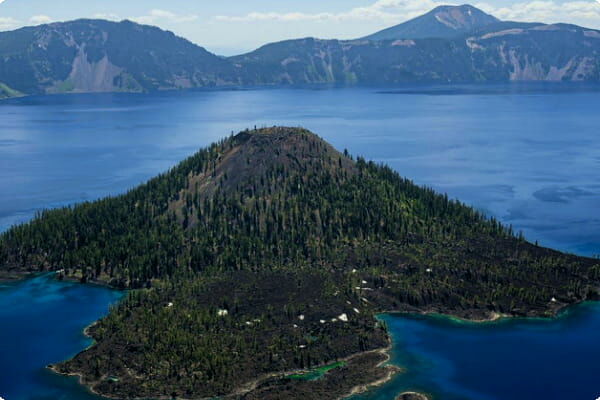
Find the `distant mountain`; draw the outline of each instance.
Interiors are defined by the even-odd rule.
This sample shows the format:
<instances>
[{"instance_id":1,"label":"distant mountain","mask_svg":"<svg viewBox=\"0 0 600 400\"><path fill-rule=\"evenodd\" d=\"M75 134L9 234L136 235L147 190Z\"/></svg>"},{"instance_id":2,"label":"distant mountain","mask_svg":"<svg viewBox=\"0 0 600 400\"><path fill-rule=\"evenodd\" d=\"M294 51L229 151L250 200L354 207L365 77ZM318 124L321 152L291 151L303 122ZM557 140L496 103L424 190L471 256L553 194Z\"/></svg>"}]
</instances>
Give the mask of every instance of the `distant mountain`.
<instances>
[{"instance_id":1,"label":"distant mountain","mask_svg":"<svg viewBox=\"0 0 600 400\"><path fill-rule=\"evenodd\" d=\"M470 5L463 5L459 6L440 6L421 16L406 22L383 30L363 38L364 39L376 41L398 39L446 38L454 38L465 34L481 27L499 22L497 18L484 12L477 8Z\"/></svg>"},{"instance_id":2,"label":"distant mountain","mask_svg":"<svg viewBox=\"0 0 600 400\"><path fill-rule=\"evenodd\" d=\"M236 83L231 63L186 40L155 27L141 25L126 21L118 23L101 20L77 20L69 22L29 27L10 32L0 32L0 83L7 88L0 87L0 96L10 91L30 94L39 93L125 91L149 91L163 89L175 89Z\"/></svg>"},{"instance_id":3,"label":"distant mountain","mask_svg":"<svg viewBox=\"0 0 600 400\"><path fill-rule=\"evenodd\" d=\"M600 31L579 27L574 25L503 22L470 6L455 7L439 7L422 17L374 35L368 38L395 37L388 40L323 40L308 38L268 44L248 54L226 58L218 56L168 31L127 21L118 23L100 20L82 20L31 27L0 33L0 98L34 94L78 92L138 92L238 85L277 85L327 83L332 84L390 84L406 82L496 82L537 80L556 81L571 80L600 81Z\"/></svg>"},{"instance_id":4,"label":"distant mountain","mask_svg":"<svg viewBox=\"0 0 600 400\"><path fill-rule=\"evenodd\" d=\"M571 25L559 24L551 25L498 22L464 37L452 39L433 38L374 41L365 40L343 41L334 40L302 39L270 44L248 54L230 58L243 72L247 82L270 84L340 83L387 84L410 82L496 82L519 81L600 81L600 32Z\"/></svg>"}]
</instances>

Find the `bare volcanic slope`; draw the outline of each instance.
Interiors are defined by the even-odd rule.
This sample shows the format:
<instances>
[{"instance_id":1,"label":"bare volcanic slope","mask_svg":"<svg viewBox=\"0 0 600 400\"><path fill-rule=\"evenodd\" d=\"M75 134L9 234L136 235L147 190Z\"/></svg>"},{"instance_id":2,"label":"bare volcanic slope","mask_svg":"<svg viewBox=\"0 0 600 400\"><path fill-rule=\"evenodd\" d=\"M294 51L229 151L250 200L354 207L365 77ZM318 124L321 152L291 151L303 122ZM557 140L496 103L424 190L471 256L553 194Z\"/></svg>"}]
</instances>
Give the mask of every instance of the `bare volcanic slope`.
<instances>
[{"instance_id":1,"label":"bare volcanic slope","mask_svg":"<svg viewBox=\"0 0 600 400\"><path fill-rule=\"evenodd\" d=\"M488 219L471 208L403 178L389 168L339 153L316 135L300 128L274 128L242 132L205 148L167 172L121 196L42 213L30 223L12 228L0 236L0 270L11 276L39 271L60 271L58 277L107 283L113 286L135 288L124 301L88 331L97 343L71 360L53 367L59 372L81 374L83 382L99 393L119 398L202 397L332 399L348 393L353 385L379 380L391 371L375 367L385 357L376 351L388 346L386 328L373 318L380 311L438 312L468 318L489 318L495 314L549 316L567 305L598 298L600 267L595 261L535 246L492 219ZM335 363L322 378L314 382L290 372Z\"/></svg>"},{"instance_id":2,"label":"bare volcanic slope","mask_svg":"<svg viewBox=\"0 0 600 400\"><path fill-rule=\"evenodd\" d=\"M383 30L362 38L372 41L406 39L443 38L450 39L455 38L477 29L483 27L499 22L500 20L493 16L488 14L477 8L466 4L459 6L439 6L427 13L423 15L408 21Z\"/></svg>"}]
</instances>

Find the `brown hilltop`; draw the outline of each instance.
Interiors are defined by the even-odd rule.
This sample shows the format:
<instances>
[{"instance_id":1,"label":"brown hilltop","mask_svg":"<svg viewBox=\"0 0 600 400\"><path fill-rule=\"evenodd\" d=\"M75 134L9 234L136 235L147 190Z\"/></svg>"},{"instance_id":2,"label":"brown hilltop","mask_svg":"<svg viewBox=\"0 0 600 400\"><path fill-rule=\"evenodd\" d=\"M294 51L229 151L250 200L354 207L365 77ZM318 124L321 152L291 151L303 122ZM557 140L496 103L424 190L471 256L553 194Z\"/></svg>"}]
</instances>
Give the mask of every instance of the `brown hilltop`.
<instances>
[{"instance_id":1,"label":"brown hilltop","mask_svg":"<svg viewBox=\"0 0 600 400\"><path fill-rule=\"evenodd\" d=\"M205 165L201 171L190 171L187 187L179 192L178 196L169 203L169 210L175 212L182 221L184 209L191 215L196 214L190 208L195 203L201 203L219 193L226 196L233 195L251 198L258 194L269 197L281 190L281 184L285 185L290 175L299 176L303 182L310 178L310 173L324 173L341 182L358 172L354 161L339 152L317 135L303 128L285 127L270 127L243 131L223 143L215 150L214 159ZM193 217L190 226L197 222Z\"/></svg>"}]
</instances>

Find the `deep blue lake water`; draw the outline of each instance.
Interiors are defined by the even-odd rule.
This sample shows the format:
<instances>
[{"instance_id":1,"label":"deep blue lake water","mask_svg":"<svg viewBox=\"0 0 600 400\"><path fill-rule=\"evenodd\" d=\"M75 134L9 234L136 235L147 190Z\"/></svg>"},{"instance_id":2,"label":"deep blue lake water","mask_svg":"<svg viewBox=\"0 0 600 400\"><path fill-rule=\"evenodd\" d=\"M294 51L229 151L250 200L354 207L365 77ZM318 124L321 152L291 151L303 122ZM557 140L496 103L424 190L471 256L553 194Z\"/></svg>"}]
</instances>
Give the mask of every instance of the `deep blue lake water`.
<instances>
[{"instance_id":1,"label":"deep blue lake water","mask_svg":"<svg viewBox=\"0 0 600 400\"><path fill-rule=\"evenodd\" d=\"M351 153L389 164L403 175L460 199L524 231L528 238L541 244L583 254L600 253L600 151L599 126L600 85L524 84L520 85L436 86L385 90L380 88L239 90L167 93L147 95L119 94L65 95L0 101L0 230L30 218L36 210L119 193L165 170L198 149L229 134L249 127L279 124L308 127L340 149L347 148Z\"/></svg>"},{"instance_id":2,"label":"deep blue lake water","mask_svg":"<svg viewBox=\"0 0 600 400\"><path fill-rule=\"evenodd\" d=\"M66 378L55 375L44 369L46 365L61 361L78 353L91 344L91 340L83 335L84 328L107 313L109 305L115 302L121 297L122 293L95 286L55 281L47 274L13 284L0 286L0 395L7 400L92 400L98 398L87 393L77 382L77 378Z\"/></svg>"},{"instance_id":3,"label":"deep blue lake water","mask_svg":"<svg viewBox=\"0 0 600 400\"><path fill-rule=\"evenodd\" d=\"M481 324L454 321L444 317L402 316L385 315L381 318L386 321L393 336L392 362L407 369L405 373L399 375L382 387L361 396L355 396L351 400L392 400L396 395L405 391L415 391L429 394L433 399L454 400L574 400L597 399L600 395L600 345L598 341L600 329L600 303L588 303L570 309L567 314L555 320L533 319L520 319Z\"/></svg>"},{"instance_id":4,"label":"deep blue lake water","mask_svg":"<svg viewBox=\"0 0 600 400\"><path fill-rule=\"evenodd\" d=\"M0 101L0 230L29 219L38 210L120 193L163 171L203 146L232 133L253 126L287 125L307 127L340 149L391 165L403 175L455 197L524 232L527 238L540 244L584 255L600 254L600 112L600 85L517 84L465 86L420 86L397 88L313 88L205 91L151 94L100 94L33 97ZM443 398L498 399L537 398L539 382L549 382L547 388L580 386L582 399L600 395L600 383L591 385L586 372L598 375L600 308L588 305L577 308L569 317L552 322L518 321L472 327L434 318L385 316L395 338L394 359L410 371L380 390L373 391L367 399L388 399L396 390L412 387L429 389ZM88 345L80 330L105 312L118 295L104 289L58 283L39 278L0 290L0 393L6 400L56 399L88 400L73 381L45 373L42 366L71 356Z\"/></svg>"}]
</instances>

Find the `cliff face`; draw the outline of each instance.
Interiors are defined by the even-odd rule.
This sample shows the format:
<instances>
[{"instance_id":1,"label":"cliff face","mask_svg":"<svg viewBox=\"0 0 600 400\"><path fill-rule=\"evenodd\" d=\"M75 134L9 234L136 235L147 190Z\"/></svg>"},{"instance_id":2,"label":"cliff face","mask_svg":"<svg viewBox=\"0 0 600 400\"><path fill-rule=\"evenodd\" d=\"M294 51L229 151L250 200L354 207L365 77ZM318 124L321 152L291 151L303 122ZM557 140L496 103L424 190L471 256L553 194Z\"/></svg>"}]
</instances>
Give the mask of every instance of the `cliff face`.
<instances>
[{"instance_id":1,"label":"cliff face","mask_svg":"<svg viewBox=\"0 0 600 400\"><path fill-rule=\"evenodd\" d=\"M248 54L227 58L219 57L188 41L163 30L126 21L118 23L99 20L81 20L20 29L16 31L0 33L0 98L22 94L119 91L136 92L222 86L332 83L341 84L390 84L408 82L495 82L540 80L551 81L600 81L600 32L572 25L501 22L471 7L437 8L420 21L430 21L419 25L422 34L397 29L375 37L391 38L383 40L364 39L347 41L307 38L268 44ZM451 34L437 29L438 25L451 30ZM430 38L421 38L428 31Z\"/></svg>"},{"instance_id":2,"label":"cliff face","mask_svg":"<svg viewBox=\"0 0 600 400\"><path fill-rule=\"evenodd\" d=\"M534 80L557 81L597 81L599 77L600 32L571 25L560 24L552 25L525 26L499 25L495 30L471 36L466 39L466 44L471 49L474 61L486 77L495 76L512 81L529 81Z\"/></svg>"},{"instance_id":3,"label":"cliff face","mask_svg":"<svg viewBox=\"0 0 600 400\"><path fill-rule=\"evenodd\" d=\"M24 93L35 93L125 91L147 91L163 89L176 89L237 83L230 63L182 38L154 27L140 25L125 21L120 23L98 20L78 20L70 22L38 26L0 34L0 80L14 89Z\"/></svg>"},{"instance_id":4,"label":"cliff face","mask_svg":"<svg viewBox=\"0 0 600 400\"><path fill-rule=\"evenodd\" d=\"M595 81L599 80L600 32L569 25L517 24L497 24L490 29L479 31L457 39L400 39L380 41L358 40L353 41L319 40L310 38L271 44L245 55L232 58L239 68L245 71L246 82L299 84L320 82L331 83L393 83L423 81L458 82L505 81L562 81L566 80L583 81Z\"/></svg>"}]
</instances>

